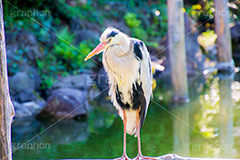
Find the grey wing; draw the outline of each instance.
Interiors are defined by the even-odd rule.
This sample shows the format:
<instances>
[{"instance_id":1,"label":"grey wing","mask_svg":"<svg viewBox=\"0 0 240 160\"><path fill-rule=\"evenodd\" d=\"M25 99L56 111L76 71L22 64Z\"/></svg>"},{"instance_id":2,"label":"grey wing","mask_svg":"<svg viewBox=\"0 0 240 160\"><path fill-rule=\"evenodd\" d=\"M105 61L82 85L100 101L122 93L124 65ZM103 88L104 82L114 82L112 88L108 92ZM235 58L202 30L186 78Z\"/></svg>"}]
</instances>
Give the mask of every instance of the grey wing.
<instances>
[{"instance_id":1,"label":"grey wing","mask_svg":"<svg viewBox=\"0 0 240 160\"><path fill-rule=\"evenodd\" d=\"M142 81L142 85L146 101L146 105L145 108L142 108L145 110L144 115L142 112L141 118L144 119L146 118L144 117L146 117L149 104L151 96L152 96L152 81L153 77L152 74L151 61L149 53L145 45L143 43L143 60L141 66L142 64L142 72L143 74L141 76Z\"/></svg>"},{"instance_id":2,"label":"grey wing","mask_svg":"<svg viewBox=\"0 0 240 160\"><path fill-rule=\"evenodd\" d=\"M142 90L143 95L141 96L139 96L141 105L140 117L141 121L141 128L143 124L146 116L148 107L152 93L152 76L151 61L149 53L144 43L141 41L137 39L133 39L134 43L138 45L134 45L134 51L136 55L136 58L139 59L140 65L140 73L139 77L140 85L140 90Z\"/></svg>"},{"instance_id":3,"label":"grey wing","mask_svg":"<svg viewBox=\"0 0 240 160\"><path fill-rule=\"evenodd\" d=\"M152 89L153 77L152 73L151 60L150 55L145 45L143 44L142 52L143 54L143 58L141 66L142 70L141 79L143 84L143 88L147 104L146 105L148 106L150 99L152 95Z\"/></svg>"}]
</instances>

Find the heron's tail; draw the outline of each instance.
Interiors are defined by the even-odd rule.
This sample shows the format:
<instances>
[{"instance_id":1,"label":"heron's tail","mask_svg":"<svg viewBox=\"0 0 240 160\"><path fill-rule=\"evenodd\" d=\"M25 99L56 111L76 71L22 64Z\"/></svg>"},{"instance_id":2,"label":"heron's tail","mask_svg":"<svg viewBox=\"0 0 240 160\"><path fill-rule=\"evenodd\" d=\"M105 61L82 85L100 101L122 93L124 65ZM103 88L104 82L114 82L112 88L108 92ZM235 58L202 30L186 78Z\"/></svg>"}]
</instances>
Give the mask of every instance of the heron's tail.
<instances>
[{"instance_id":1,"label":"heron's tail","mask_svg":"<svg viewBox=\"0 0 240 160\"><path fill-rule=\"evenodd\" d=\"M137 135L137 127L136 118L137 110L133 110L132 109L124 111L126 112L126 116L127 120L126 129L127 133L131 135L135 134L136 137Z\"/></svg>"}]
</instances>

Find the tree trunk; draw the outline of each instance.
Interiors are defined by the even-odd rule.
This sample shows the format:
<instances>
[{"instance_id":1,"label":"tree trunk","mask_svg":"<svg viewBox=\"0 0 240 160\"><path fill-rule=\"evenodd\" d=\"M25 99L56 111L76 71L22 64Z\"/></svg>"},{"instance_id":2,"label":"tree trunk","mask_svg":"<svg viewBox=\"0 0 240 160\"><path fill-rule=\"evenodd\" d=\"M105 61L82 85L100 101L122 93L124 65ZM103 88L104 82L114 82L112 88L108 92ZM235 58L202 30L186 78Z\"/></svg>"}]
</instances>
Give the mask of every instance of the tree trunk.
<instances>
[{"instance_id":1,"label":"tree trunk","mask_svg":"<svg viewBox=\"0 0 240 160\"><path fill-rule=\"evenodd\" d=\"M184 31L184 25L183 0L168 0L168 36L169 42L168 40L169 51L171 66L171 72L172 82L174 90L174 100L178 102L187 102L188 100L188 92L187 77L186 56L185 46Z\"/></svg>"},{"instance_id":2,"label":"tree trunk","mask_svg":"<svg viewBox=\"0 0 240 160\"><path fill-rule=\"evenodd\" d=\"M8 80L7 71L7 61L6 57L5 36L4 29L3 12L2 1L0 1L0 17L0 24L1 22L0 31L0 80L1 86L0 90L0 94L1 98L0 99L0 126L1 130L0 131L0 159L3 160L7 160L12 159L11 142L11 125L12 119L15 113L14 114L14 110L9 94Z\"/></svg>"},{"instance_id":3,"label":"tree trunk","mask_svg":"<svg viewBox=\"0 0 240 160\"><path fill-rule=\"evenodd\" d=\"M234 68L234 64L232 58L231 36L230 32L229 23L229 10L227 4L228 0L214 0L215 6L215 31L217 35L217 43L218 59L219 63L218 66L217 66L220 71L226 71L233 70Z\"/></svg>"}]
</instances>

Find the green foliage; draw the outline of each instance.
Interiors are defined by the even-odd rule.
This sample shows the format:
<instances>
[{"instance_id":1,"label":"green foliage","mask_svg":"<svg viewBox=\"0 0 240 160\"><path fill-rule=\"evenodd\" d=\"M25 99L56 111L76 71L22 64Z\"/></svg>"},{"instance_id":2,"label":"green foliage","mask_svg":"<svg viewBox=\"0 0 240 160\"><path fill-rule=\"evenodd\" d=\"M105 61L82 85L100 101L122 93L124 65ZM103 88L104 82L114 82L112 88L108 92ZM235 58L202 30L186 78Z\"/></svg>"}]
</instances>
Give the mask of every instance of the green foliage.
<instances>
[{"instance_id":1,"label":"green foliage","mask_svg":"<svg viewBox=\"0 0 240 160\"><path fill-rule=\"evenodd\" d=\"M145 41L146 41L148 37L147 33L144 29L139 27L140 28L135 28L131 31L133 31L133 36L141 39Z\"/></svg>"},{"instance_id":2,"label":"green foliage","mask_svg":"<svg viewBox=\"0 0 240 160\"><path fill-rule=\"evenodd\" d=\"M60 61L64 62L64 65L67 70L68 71L69 71L76 68L76 62L78 65L78 61L74 61L77 60L78 60L78 49L74 46L72 45L73 41L73 35L69 33L68 28L65 28L61 30L57 35L58 38L57 43L54 44L53 48L52 53L56 55L56 56Z\"/></svg>"},{"instance_id":3,"label":"green foliage","mask_svg":"<svg viewBox=\"0 0 240 160\"><path fill-rule=\"evenodd\" d=\"M48 53L41 59L37 59L37 65L40 75L42 79L42 89L44 89L51 88L56 80L58 76L62 76L67 74L67 72L63 69L65 69L61 61L57 61L57 57L50 53Z\"/></svg>"},{"instance_id":4,"label":"green foliage","mask_svg":"<svg viewBox=\"0 0 240 160\"><path fill-rule=\"evenodd\" d=\"M158 48L158 44L161 40L161 39L167 35L167 7L166 0L157 3L153 3L149 4L144 1L132 1L128 3L129 7L129 8L133 8L131 12L129 12L124 15L124 19L128 27L130 28L131 32L131 36L138 38L144 41L147 45L151 47ZM144 7L147 6L149 7Z\"/></svg>"},{"instance_id":5,"label":"green foliage","mask_svg":"<svg viewBox=\"0 0 240 160\"><path fill-rule=\"evenodd\" d=\"M74 41L74 35L69 32L67 28L63 28L58 35L58 42L54 44L53 50L53 54L55 54L59 61L62 61L65 68L68 72L72 73L73 71L81 69L85 67L84 59L89 52L90 52L93 47L93 45L92 41L85 41L79 44L78 47L77 47L73 45Z\"/></svg>"},{"instance_id":6,"label":"green foliage","mask_svg":"<svg viewBox=\"0 0 240 160\"><path fill-rule=\"evenodd\" d=\"M236 22L240 20L240 9L239 11L240 6L240 2L235 0L229 0L229 4L230 8L229 6L230 13L231 21Z\"/></svg>"},{"instance_id":7,"label":"green foliage","mask_svg":"<svg viewBox=\"0 0 240 160\"><path fill-rule=\"evenodd\" d=\"M128 12L124 17L124 18L126 22L126 23L131 30L132 34L132 36L140 39L144 41L148 40L147 39L147 32L139 25L142 23L141 20L137 19L137 15L134 13L130 13Z\"/></svg>"},{"instance_id":8,"label":"green foliage","mask_svg":"<svg viewBox=\"0 0 240 160\"><path fill-rule=\"evenodd\" d=\"M48 1L37 1L27 0L23 3L19 3L19 0L14 0L10 3L4 3L4 13L6 32L10 32L14 34L17 34L23 30L31 32L35 34L38 40L42 45L40 45L40 50L44 53L44 57L42 57L36 60L36 66L39 72L42 79L42 89L50 88L54 83L59 76L63 76L67 74L75 74L80 72L84 68L88 68L93 66L90 60L87 64L84 61L85 56L89 53L94 46L93 41L86 41L76 44L74 35L69 31L67 26L63 29L59 31L58 26L61 25L63 20L71 19L76 18L85 19L85 21L97 21L100 15L95 12L91 14L92 10L91 2L87 0L87 3L79 5L73 6L66 4L65 0L61 0L56 3ZM21 53L23 49L19 49L17 56L15 56L13 60L9 61L8 62L10 66L9 71L12 73L16 73L24 60L24 57ZM43 8L51 13L45 16L28 16L22 14L22 11L43 11L42 7ZM53 43L52 40L52 36L56 36L50 33L57 33L57 41ZM32 4L30 7L27 5Z\"/></svg>"},{"instance_id":9,"label":"green foliage","mask_svg":"<svg viewBox=\"0 0 240 160\"><path fill-rule=\"evenodd\" d=\"M203 25L202 29L203 27L204 31L209 28L212 29L214 29L214 15L216 11L215 9L214 2L213 0L209 0L207 1L189 2L187 3L192 3L194 4L186 7L186 11L190 17L192 17L193 20L202 25L198 25L199 27ZM232 0L230 0L228 3L228 7L224 8L226 9L228 8L229 10L230 22L235 22L239 21L240 17L239 18L240 12L238 8L240 7L240 3L236 1Z\"/></svg>"},{"instance_id":10,"label":"green foliage","mask_svg":"<svg viewBox=\"0 0 240 160\"><path fill-rule=\"evenodd\" d=\"M132 13L130 13L128 12L124 17L125 20L127 25L131 28L139 28L139 27L141 23L141 21L137 19L137 18L136 14Z\"/></svg>"},{"instance_id":11,"label":"green foliage","mask_svg":"<svg viewBox=\"0 0 240 160\"><path fill-rule=\"evenodd\" d=\"M154 25L153 23L154 29L151 30L155 31L155 35L154 33L153 36L156 36L160 34L160 37L165 37L167 34L168 23L167 8L167 4L165 3L161 3L163 4L159 4L158 8L160 12L160 15L159 16L155 16L154 19ZM156 35L156 31L157 29L157 33Z\"/></svg>"},{"instance_id":12,"label":"green foliage","mask_svg":"<svg viewBox=\"0 0 240 160\"><path fill-rule=\"evenodd\" d=\"M40 74L43 80L42 88L49 88L53 85L56 80L58 76L65 76L69 74L75 74L81 72L81 69L89 67L93 64L89 63L86 63L91 65L85 67L84 59L87 54L91 51L93 45L92 41L85 41L80 43L77 47L73 45L74 37L69 31L68 28L63 28L57 35L58 39L56 43L54 44L53 48L50 52L45 55L43 59L38 59L37 61L37 65L40 72Z\"/></svg>"},{"instance_id":13,"label":"green foliage","mask_svg":"<svg viewBox=\"0 0 240 160\"><path fill-rule=\"evenodd\" d=\"M77 27L85 28L93 24L98 27L97 30L105 30L101 27L105 23L107 18L110 21L115 21L123 18L131 31L131 36L141 39L149 46L158 48L158 43L162 36L165 36L166 31L165 27L167 26L165 21L166 17L166 0L156 3L152 3L148 8L143 6L150 5L143 1L137 1L135 0L130 2L114 0L110 3L106 0L97 2L93 1L70 1L66 3L66 0L53 1L27 0L23 2L19 0L13 0L9 4L4 2L4 13L6 32L17 34L23 30L34 33L40 43L39 48L44 55L44 56L36 60L36 64L43 81L42 87L43 89L51 87L59 76L63 76L67 74L75 74L80 72L85 68L93 67L94 63L89 62L85 64L84 60L85 56L92 50L97 42L89 41L85 41L80 43L75 41L74 34L68 29L73 21L71 20L78 20L82 22ZM15 59L7 63L11 63L9 70L13 73L17 72L19 69L20 63L25 62L23 55L19 54ZM33 9L37 11L48 11L51 13L46 16L22 16L19 11L28 11ZM154 16L154 11L159 10L162 14L159 16ZM129 13L122 10L125 7L129 8ZM113 9L115 4L121 6ZM53 33L57 33L57 39Z\"/></svg>"},{"instance_id":14,"label":"green foliage","mask_svg":"<svg viewBox=\"0 0 240 160\"><path fill-rule=\"evenodd\" d=\"M159 48L159 44L156 42L147 41L146 44L148 46L155 48Z\"/></svg>"},{"instance_id":15,"label":"green foliage","mask_svg":"<svg viewBox=\"0 0 240 160\"><path fill-rule=\"evenodd\" d=\"M214 12L214 5L212 0L210 1L206 1L208 2L201 4L203 5L197 4L193 5L189 8L186 9L188 10L186 10L189 15L195 20L208 20L209 18L213 18Z\"/></svg>"},{"instance_id":16,"label":"green foliage","mask_svg":"<svg viewBox=\"0 0 240 160\"><path fill-rule=\"evenodd\" d=\"M84 41L80 43L78 49L79 47L79 51L80 49L82 54L81 55L81 61L84 62L83 60L92 50L95 46L95 44L98 44L92 41ZM90 67L88 65L90 64L91 67L91 63L87 63L85 65L86 68Z\"/></svg>"},{"instance_id":17,"label":"green foliage","mask_svg":"<svg viewBox=\"0 0 240 160\"><path fill-rule=\"evenodd\" d=\"M205 27L210 28L214 28L214 24L213 20L215 11L214 3L213 0L208 0L210 1L202 1L198 3L186 8L186 12L192 17L194 21L198 22L205 25ZM240 13L238 9L237 9L240 5L235 1L229 1L228 6L230 6L232 7L229 7L230 13L230 20L233 22L239 20L239 13Z\"/></svg>"}]
</instances>

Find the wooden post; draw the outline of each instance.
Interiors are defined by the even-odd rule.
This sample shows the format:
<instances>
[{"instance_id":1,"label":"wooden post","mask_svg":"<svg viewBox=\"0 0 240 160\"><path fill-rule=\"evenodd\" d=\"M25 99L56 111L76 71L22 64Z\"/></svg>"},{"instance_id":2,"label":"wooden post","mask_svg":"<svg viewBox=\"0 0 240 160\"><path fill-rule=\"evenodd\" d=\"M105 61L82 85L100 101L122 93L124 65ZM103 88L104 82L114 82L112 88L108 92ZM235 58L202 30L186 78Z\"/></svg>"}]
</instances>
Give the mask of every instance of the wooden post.
<instances>
[{"instance_id":1,"label":"wooden post","mask_svg":"<svg viewBox=\"0 0 240 160\"><path fill-rule=\"evenodd\" d=\"M214 17L215 23L215 31L217 35L217 43L218 59L219 63L217 66L217 68L221 71L233 71L234 67L234 63L232 57L231 37L229 23L229 10L227 4L228 0L214 0L215 6L215 19Z\"/></svg>"},{"instance_id":2,"label":"wooden post","mask_svg":"<svg viewBox=\"0 0 240 160\"><path fill-rule=\"evenodd\" d=\"M0 30L0 85L1 83L0 92L0 142L0 159L3 160L12 160L11 141L11 125L12 119L14 115L14 110L9 94L8 80L7 71L6 46L5 48L5 37L4 28L3 13L2 0L0 2L0 25L1 23Z\"/></svg>"},{"instance_id":3,"label":"wooden post","mask_svg":"<svg viewBox=\"0 0 240 160\"><path fill-rule=\"evenodd\" d=\"M184 33L184 25L183 0L168 0L168 40L169 51L171 66L171 74L174 91L173 99L177 102L189 102L188 95L187 75L186 58L185 44Z\"/></svg>"}]
</instances>

